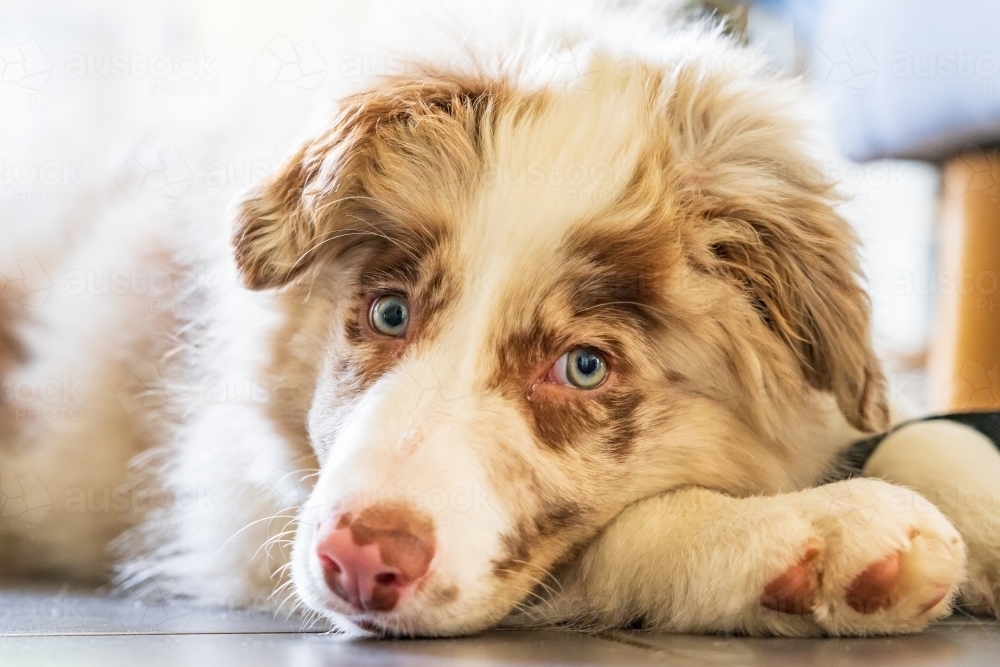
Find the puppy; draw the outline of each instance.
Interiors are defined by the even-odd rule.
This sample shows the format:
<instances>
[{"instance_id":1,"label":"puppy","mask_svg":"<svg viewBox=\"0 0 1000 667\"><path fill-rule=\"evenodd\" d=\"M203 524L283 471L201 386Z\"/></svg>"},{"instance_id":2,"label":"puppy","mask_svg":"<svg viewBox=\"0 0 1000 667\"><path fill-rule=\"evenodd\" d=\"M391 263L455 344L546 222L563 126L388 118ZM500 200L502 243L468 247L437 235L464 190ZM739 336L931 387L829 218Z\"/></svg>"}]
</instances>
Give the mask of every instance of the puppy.
<instances>
[{"instance_id":1,"label":"puppy","mask_svg":"<svg viewBox=\"0 0 1000 667\"><path fill-rule=\"evenodd\" d=\"M187 596L205 603L301 607L335 628L389 635L456 635L504 623L806 636L910 633L949 613L956 600L996 613L1000 531L989 506L1000 494L1000 453L976 431L947 421L900 429L878 446L860 477L823 484L851 441L888 429L885 381L870 345L868 302L859 284L854 235L832 207L835 194L813 159L803 91L712 30L653 31L625 15L564 30L536 29L500 53L415 63L342 100L336 116L236 207L231 260L206 235L164 217L127 228L114 215L69 255L52 295L31 317L11 304L0 340L5 361L2 464L9 503L43 495L51 501L42 520L0 523L0 567L8 574L60 572L97 579L107 570L109 545L120 586ZM124 261L174 277L162 298L216 303L210 314L144 314L136 290L116 297L72 292L73 267L110 270ZM80 407L79 419L30 420L51 405L39 386L59 376L82 379L58 398Z\"/></svg>"}]
</instances>

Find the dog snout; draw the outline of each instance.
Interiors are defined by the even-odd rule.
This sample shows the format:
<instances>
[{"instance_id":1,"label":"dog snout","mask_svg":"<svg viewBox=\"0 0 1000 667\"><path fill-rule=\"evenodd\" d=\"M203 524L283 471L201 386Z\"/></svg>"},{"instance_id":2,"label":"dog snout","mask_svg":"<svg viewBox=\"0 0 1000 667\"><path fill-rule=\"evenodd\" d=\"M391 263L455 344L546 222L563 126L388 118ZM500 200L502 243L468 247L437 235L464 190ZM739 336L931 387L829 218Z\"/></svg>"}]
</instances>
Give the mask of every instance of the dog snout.
<instances>
[{"instance_id":1,"label":"dog snout","mask_svg":"<svg viewBox=\"0 0 1000 667\"><path fill-rule=\"evenodd\" d=\"M429 571L436 547L433 521L405 504L371 506L355 516L349 513L336 517L320 529L316 550L326 583L330 590L358 611L389 611L396 607L402 597L414 590Z\"/></svg>"}]
</instances>

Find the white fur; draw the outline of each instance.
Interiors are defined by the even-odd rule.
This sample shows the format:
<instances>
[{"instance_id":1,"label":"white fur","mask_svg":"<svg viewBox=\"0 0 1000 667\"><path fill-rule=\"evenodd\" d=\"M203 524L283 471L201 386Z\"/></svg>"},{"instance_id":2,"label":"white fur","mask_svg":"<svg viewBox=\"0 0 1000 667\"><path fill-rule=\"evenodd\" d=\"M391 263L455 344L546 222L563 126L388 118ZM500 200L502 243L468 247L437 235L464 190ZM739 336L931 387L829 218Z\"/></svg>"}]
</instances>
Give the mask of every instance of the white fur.
<instances>
[{"instance_id":1,"label":"white fur","mask_svg":"<svg viewBox=\"0 0 1000 667\"><path fill-rule=\"evenodd\" d=\"M1000 455L996 445L977 431L963 425L944 420L936 420L909 425L889 436L878 448L865 466L864 473L914 490L923 495L913 509L925 513L933 513L938 509L953 522L965 539L969 556L969 576L961 591L961 602L980 613L997 614L1000 600L996 569L997 555L1000 551Z\"/></svg>"},{"instance_id":2,"label":"white fur","mask_svg":"<svg viewBox=\"0 0 1000 667\"><path fill-rule=\"evenodd\" d=\"M738 499L702 489L686 489L636 503L621 514L559 580L554 597L511 619L515 624L532 625L543 622L570 621L587 628L619 627L640 619L646 628L674 632L735 632L756 635L861 635L912 632L950 611L950 603L965 575L965 553L961 538L950 522L914 492L875 480L855 479L788 494ZM845 591L864 567L897 550L903 553L901 601L888 610L872 614L860 614L845 603ZM801 560L809 547L820 551L814 565L819 587L815 612L810 615L782 613L760 606L760 595L768 583ZM942 582L950 587L947 596L929 610L920 608L940 594L930 582Z\"/></svg>"}]
</instances>

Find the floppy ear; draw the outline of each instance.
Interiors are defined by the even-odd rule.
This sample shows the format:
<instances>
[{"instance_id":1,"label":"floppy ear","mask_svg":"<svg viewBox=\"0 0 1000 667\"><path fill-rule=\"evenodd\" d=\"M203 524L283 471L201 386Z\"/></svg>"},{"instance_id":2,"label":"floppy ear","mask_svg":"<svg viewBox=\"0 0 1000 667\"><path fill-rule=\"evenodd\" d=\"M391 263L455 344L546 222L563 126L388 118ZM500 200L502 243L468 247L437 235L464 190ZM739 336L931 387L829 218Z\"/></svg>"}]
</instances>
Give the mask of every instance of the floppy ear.
<instances>
[{"instance_id":1,"label":"floppy ear","mask_svg":"<svg viewBox=\"0 0 1000 667\"><path fill-rule=\"evenodd\" d=\"M680 194L693 206L700 223L700 243L708 270L727 279L745 294L765 325L793 355L802 377L814 388L831 393L848 423L865 432L885 430L889 418L884 377L870 341L870 303L859 282L860 270L856 254L858 242L849 224L832 209L837 196L821 165L812 156L819 139L810 134L810 117L800 115L809 93L792 81L775 79L762 71L762 86L733 86L726 73L708 73L695 68L682 71L675 79L668 108L673 181L680 184Z\"/></svg>"},{"instance_id":2,"label":"floppy ear","mask_svg":"<svg viewBox=\"0 0 1000 667\"><path fill-rule=\"evenodd\" d=\"M238 205L232 241L236 262L245 284L252 289L261 289L283 285L306 267L308 247L320 236L314 213L304 200L306 189L315 181L321 161L315 153L312 142L307 142L279 169L247 195Z\"/></svg>"},{"instance_id":3,"label":"floppy ear","mask_svg":"<svg viewBox=\"0 0 1000 667\"><path fill-rule=\"evenodd\" d=\"M814 388L832 393L849 424L867 433L886 429L889 420L884 378L870 342L869 299L857 281L858 266L854 253L854 234L824 201L792 191L790 201L758 203L754 210L731 211L742 215L720 221L719 231L727 230L711 247L719 267L742 284L766 323L793 352L806 381Z\"/></svg>"},{"instance_id":4,"label":"floppy ear","mask_svg":"<svg viewBox=\"0 0 1000 667\"><path fill-rule=\"evenodd\" d=\"M325 133L304 142L286 162L245 196L237 208L232 240L236 262L246 285L254 290L282 286L294 278L321 255L339 252L347 246L358 220L351 215L351 200L363 195L366 145L374 138L380 118L391 119L388 99L376 99L376 94L368 93L345 99L340 113Z\"/></svg>"},{"instance_id":5,"label":"floppy ear","mask_svg":"<svg viewBox=\"0 0 1000 667\"><path fill-rule=\"evenodd\" d=\"M396 184L399 191L416 181L432 192L434 175L453 184L464 178L455 171L468 170L478 123L492 93L482 81L425 73L386 79L363 93L345 99L329 130L303 144L283 165L249 193L237 206L232 240L236 262L246 285L254 290L283 286L322 256L336 255L365 238L386 232L378 228L380 217L371 213L384 191ZM419 195L411 190L400 198Z\"/></svg>"}]
</instances>

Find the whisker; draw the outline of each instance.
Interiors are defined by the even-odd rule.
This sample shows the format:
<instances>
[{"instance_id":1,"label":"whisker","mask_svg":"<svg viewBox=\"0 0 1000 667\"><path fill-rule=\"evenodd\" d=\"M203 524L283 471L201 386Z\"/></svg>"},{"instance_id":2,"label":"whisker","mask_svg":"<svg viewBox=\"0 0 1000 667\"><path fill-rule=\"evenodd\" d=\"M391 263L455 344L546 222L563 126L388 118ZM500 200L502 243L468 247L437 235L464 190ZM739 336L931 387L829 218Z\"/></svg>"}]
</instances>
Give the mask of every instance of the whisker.
<instances>
[{"instance_id":1,"label":"whisker","mask_svg":"<svg viewBox=\"0 0 1000 667\"><path fill-rule=\"evenodd\" d=\"M254 560L260 552L262 550L266 550L266 548L277 543L291 543L293 540L282 540L281 538L286 535L295 533L296 528L291 528L293 529L283 531L269 538L255 551L250 560Z\"/></svg>"},{"instance_id":2,"label":"whisker","mask_svg":"<svg viewBox=\"0 0 1000 667\"><path fill-rule=\"evenodd\" d=\"M221 549L228 545L228 543L244 531L256 524L266 521L272 521L279 518L295 519L297 515L286 515L280 513L290 510L294 510L298 508L295 505L278 510L274 515L252 521L239 530L227 539L225 543L219 548Z\"/></svg>"}]
</instances>

